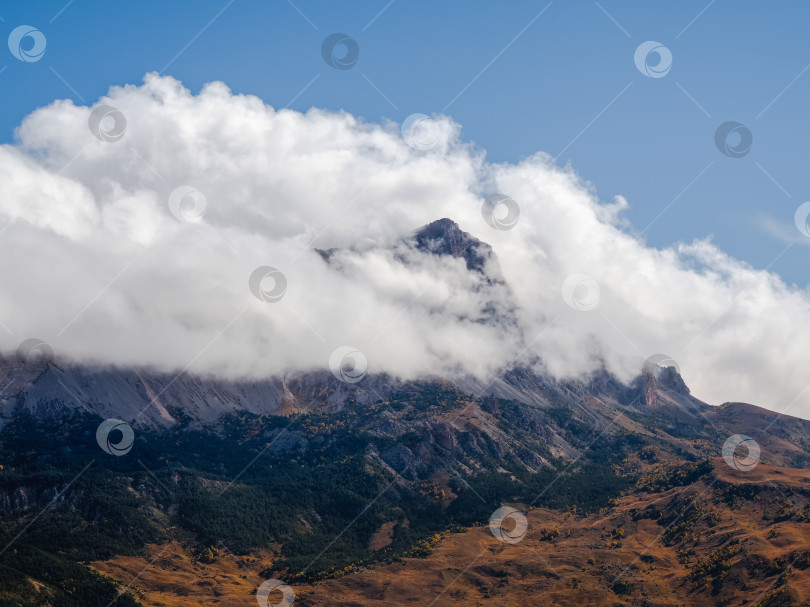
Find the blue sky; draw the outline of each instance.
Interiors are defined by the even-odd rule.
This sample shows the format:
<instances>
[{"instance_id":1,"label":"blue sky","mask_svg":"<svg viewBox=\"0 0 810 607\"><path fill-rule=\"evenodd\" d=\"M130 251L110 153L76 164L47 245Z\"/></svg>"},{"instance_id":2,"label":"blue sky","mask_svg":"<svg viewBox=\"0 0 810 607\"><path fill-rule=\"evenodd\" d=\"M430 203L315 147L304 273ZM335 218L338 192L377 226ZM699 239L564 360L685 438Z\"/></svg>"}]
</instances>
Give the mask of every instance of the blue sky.
<instances>
[{"instance_id":1,"label":"blue sky","mask_svg":"<svg viewBox=\"0 0 810 607\"><path fill-rule=\"evenodd\" d=\"M807 160L810 45L806 34L810 5L799 3L708 2L646 3L540 1L498 5L474 1L437 3L405 0L341 3L304 0L261 2L239 0L119 3L77 0L0 5L0 25L8 36L18 25L32 25L45 35L48 47L40 61L25 64L7 52L0 62L4 104L0 117L0 141L10 142L23 116L59 97L90 105L112 85L139 83L150 70L174 76L195 92L210 80L224 80L235 92L256 94L275 107L343 109L374 123L387 118L399 122L414 112L448 114L463 126L463 138L486 150L491 162L513 162L539 151L546 151L590 181L604 201L623 194L632 206L626 217L651 245L661 246L711 235L722 249L758 268L770 267L790 282L806 286L809 249L801 244L791 246L762 227L768 215L793 233L793 213L810 195ZM356 39L361 54L351 70L333 70L321 57L321 42L336 31ZM658 41L672 51L672 68L663 78L647 78L634 65L635 48L647 40ZM751 151L741 158L724 157L714 144L715 129L727 120L742 123L754 135Z\"/></svg>"}]
</instances>

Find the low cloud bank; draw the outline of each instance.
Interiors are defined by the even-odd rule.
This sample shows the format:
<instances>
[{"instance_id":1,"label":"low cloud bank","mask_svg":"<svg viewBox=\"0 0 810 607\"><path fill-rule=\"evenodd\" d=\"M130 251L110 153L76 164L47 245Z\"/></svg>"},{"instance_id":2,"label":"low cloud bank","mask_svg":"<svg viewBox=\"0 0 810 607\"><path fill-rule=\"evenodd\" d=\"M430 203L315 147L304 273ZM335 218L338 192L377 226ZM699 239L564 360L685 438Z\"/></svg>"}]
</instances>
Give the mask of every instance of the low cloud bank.
<instances>
[{"instance_id":1,"label":"low cloud bank","mask_svg":"<svg viewBox=\"0 0 810 607\"><path fill-rule=\"evenodd\" d=\"M402 377L472 374L485 381L519 359L557 377L583 376L603 366L626 381L637 374L645 358L662 351L676 360L695 395L715 404L737 399L810 418L810 395L804 370L810 368L810 295L726 255L707 239L659 250L646 245L623 223L624 198L603 204L573 170L560 168L541 152L517 164L489 164L481 151L461 139L460 126L445 117L418 118L405 124L372 125L344 112L276 110L255 97L232 94L223 83L211 83L194 96L173 78L148 75L143 85L114 88L92 108L60 100L29 115L18 129L16 144L0 146L0 268L4 281L0 302L0 349L8 355L26 338L41 338L60 356L77 361L146 366L230 377L256 377L328 366L330 355L340 346L352 346L364 354L369 372L386 372ZM448 216L474 236L493 245L507 289L466 268L464 260L432 256L401 244L420 226ZM262 266L281 272L252 285L251 275ZM506 202L484 204L496 192L515 200L519 218ZM492 322L492 310L513 310L514 322ZM316 250L338 249L327 262Z\"/></svg>"}]
</instances>

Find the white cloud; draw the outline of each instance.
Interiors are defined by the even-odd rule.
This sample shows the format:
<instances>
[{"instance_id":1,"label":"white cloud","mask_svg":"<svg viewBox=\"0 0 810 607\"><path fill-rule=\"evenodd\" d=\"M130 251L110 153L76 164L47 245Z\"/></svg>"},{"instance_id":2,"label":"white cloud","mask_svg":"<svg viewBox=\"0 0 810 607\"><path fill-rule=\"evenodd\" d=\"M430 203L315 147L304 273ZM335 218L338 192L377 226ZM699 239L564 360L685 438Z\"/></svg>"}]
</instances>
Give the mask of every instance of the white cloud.
<instances>
[{"instance_id":1,"label":"white cloud","mask_svg":"<svg viewBox=\"0 0 810 607\"><path fill-rule=\"evenodd\" d=\"M482 153L460 139L460 127L447 118L437 118L438 145L427 152L409 148L395 124L369 125L346 113L277 111L257 98L232 94L221 82L208 85L196 97L171 78L148 75L142 87L113 88L101 102L119 109L127 119L127 132L119 142L101 142L87 127L91 109L60 100L29 115L17 131L18 143L0 147L0 226L9 223L0 240L0 321L14 333L0 335L0 348L8 354L26 337L44 338L62 356L78 360L237 376L260 376L325 366L333 349L350 344L366 354L370 371L405 376L471 373L486 381L519 355L560 377L578 376L605 365L622 379L631 379L647 356L661 351L675 358L694 394L712 403L741 400L810 417L804 369L810 368L810 295L722 253L708 239L657 251L631 234L622 216L624 197L603 205L571 169L557 167L542 153L515 165L486 163ZM420 226L446 216L494 248L509 289L487 283L457 260L431 257L405 248L400 242ZM285 297L275 305L261 302L248 290L248 276L262 264L279 268L289 279ZM484 197L499 191L519 202L522 216L513 230L497 231L480 215ZM167 207L170 193L183 184L195 187L207 198L207 212L199 223L180 223ZM587 313L571 309L561 298L562 282L576 272L599 282L600 303ZM487 323L489 307L508 310L510 293L517 305L517 325ZM314 249L345 248L328 265Z\"/></svg>"}]
</instances>

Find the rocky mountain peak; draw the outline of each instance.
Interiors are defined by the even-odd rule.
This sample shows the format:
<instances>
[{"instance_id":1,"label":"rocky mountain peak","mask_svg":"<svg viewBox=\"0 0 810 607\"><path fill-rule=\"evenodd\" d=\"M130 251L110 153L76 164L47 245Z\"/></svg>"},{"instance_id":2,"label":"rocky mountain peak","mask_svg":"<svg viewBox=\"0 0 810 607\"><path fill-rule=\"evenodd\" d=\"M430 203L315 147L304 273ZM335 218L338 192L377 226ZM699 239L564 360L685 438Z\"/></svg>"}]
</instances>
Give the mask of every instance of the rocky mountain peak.
<instances>
[{"instance_id":1,"label":"rocky mountain peak","mask_svg":"<svg viewBox=\"0 0 810 607\"><path fill-rule=\"evenodd\" d=\"M690 394L691 392L680 374L679 370L674 366L655 366L651 368L645 368L642 374L647 383L655 388L671 391L685 396Z\"/></svg>"},{"instance_id":2,"label":"rocky mountain peak","mask_svg":"<svg viewBox=\"0 0 810 607\"><path fill-rule=\"evenodd\" d=\"M415 232L414 237L418 249L438 255L451 255L452 257L464 259L468 269L483 273L486 265L493 255L492 249L490 245L479 240L461 229L457 223L448 218L442 218L424 226Z\"/></svg>"}]
</instances>

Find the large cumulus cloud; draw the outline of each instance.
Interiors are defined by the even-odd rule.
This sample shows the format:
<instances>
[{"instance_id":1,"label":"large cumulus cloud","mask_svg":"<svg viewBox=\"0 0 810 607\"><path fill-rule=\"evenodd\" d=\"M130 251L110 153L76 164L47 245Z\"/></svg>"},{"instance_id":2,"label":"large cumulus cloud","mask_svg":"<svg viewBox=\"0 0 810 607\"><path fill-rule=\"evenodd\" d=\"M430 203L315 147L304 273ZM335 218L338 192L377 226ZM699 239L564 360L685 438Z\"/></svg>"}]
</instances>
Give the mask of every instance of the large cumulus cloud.
<instances>
[{"instance_id":1,"label":"large cumulus cloud","mask_svg":"<svg viewBox=\"0 0 810 607\"><path fill-rule=\"evenodd\" d=\"M769 274L727 256L707 239L661 250L647 246L622 222L623 198L605 204L572 170L558 167L542 152L517 164L488 164L482 152L462 140L459 126L446 118L434 118L435 145L426 151L409 146L396 124L372 125L343 112L275 110L257 98L232 94L223 83L211 83L194 96L173 78L148 75L143 85L114 88L98 103L117 108L126 118L126 134L117 142L102 141L87 128L91 109L60 100L29 115L17 131L17 143L0 147L0 323L0 349L9 354L25 337L41 337L66 359L116 365L136 365L234 377L255 377L325 367L333 349L350 344L366 354L370 370L407 376L472 374L486 381L517 359L561 378L588 374L603 365L626 381L637 373L645 357L663 351L677 360L695 395L714 403L743 400L809 417L810 402L804 370L809 367L810 296ZM401 245L417 227L446 216L495 249L508 290L488 283L466 269L463 260L434 258ZM520 204L521 218L512 230L495 230L481 217L483 199L496 191L509 195ZM280 269L288 280L286 295L277 303L261 303L247 288L251 271L265 265ZM187 184L205 195L206 215L198 222L179 221L168 204L172 191ZM599 284L598 305L586 311L572 309L561 296L568 277L585 274ZM485 310L509 309L514 302L517 322L492 323ZM341 248L328 265L316 249Z\"/></svg>"}]
</instances>

